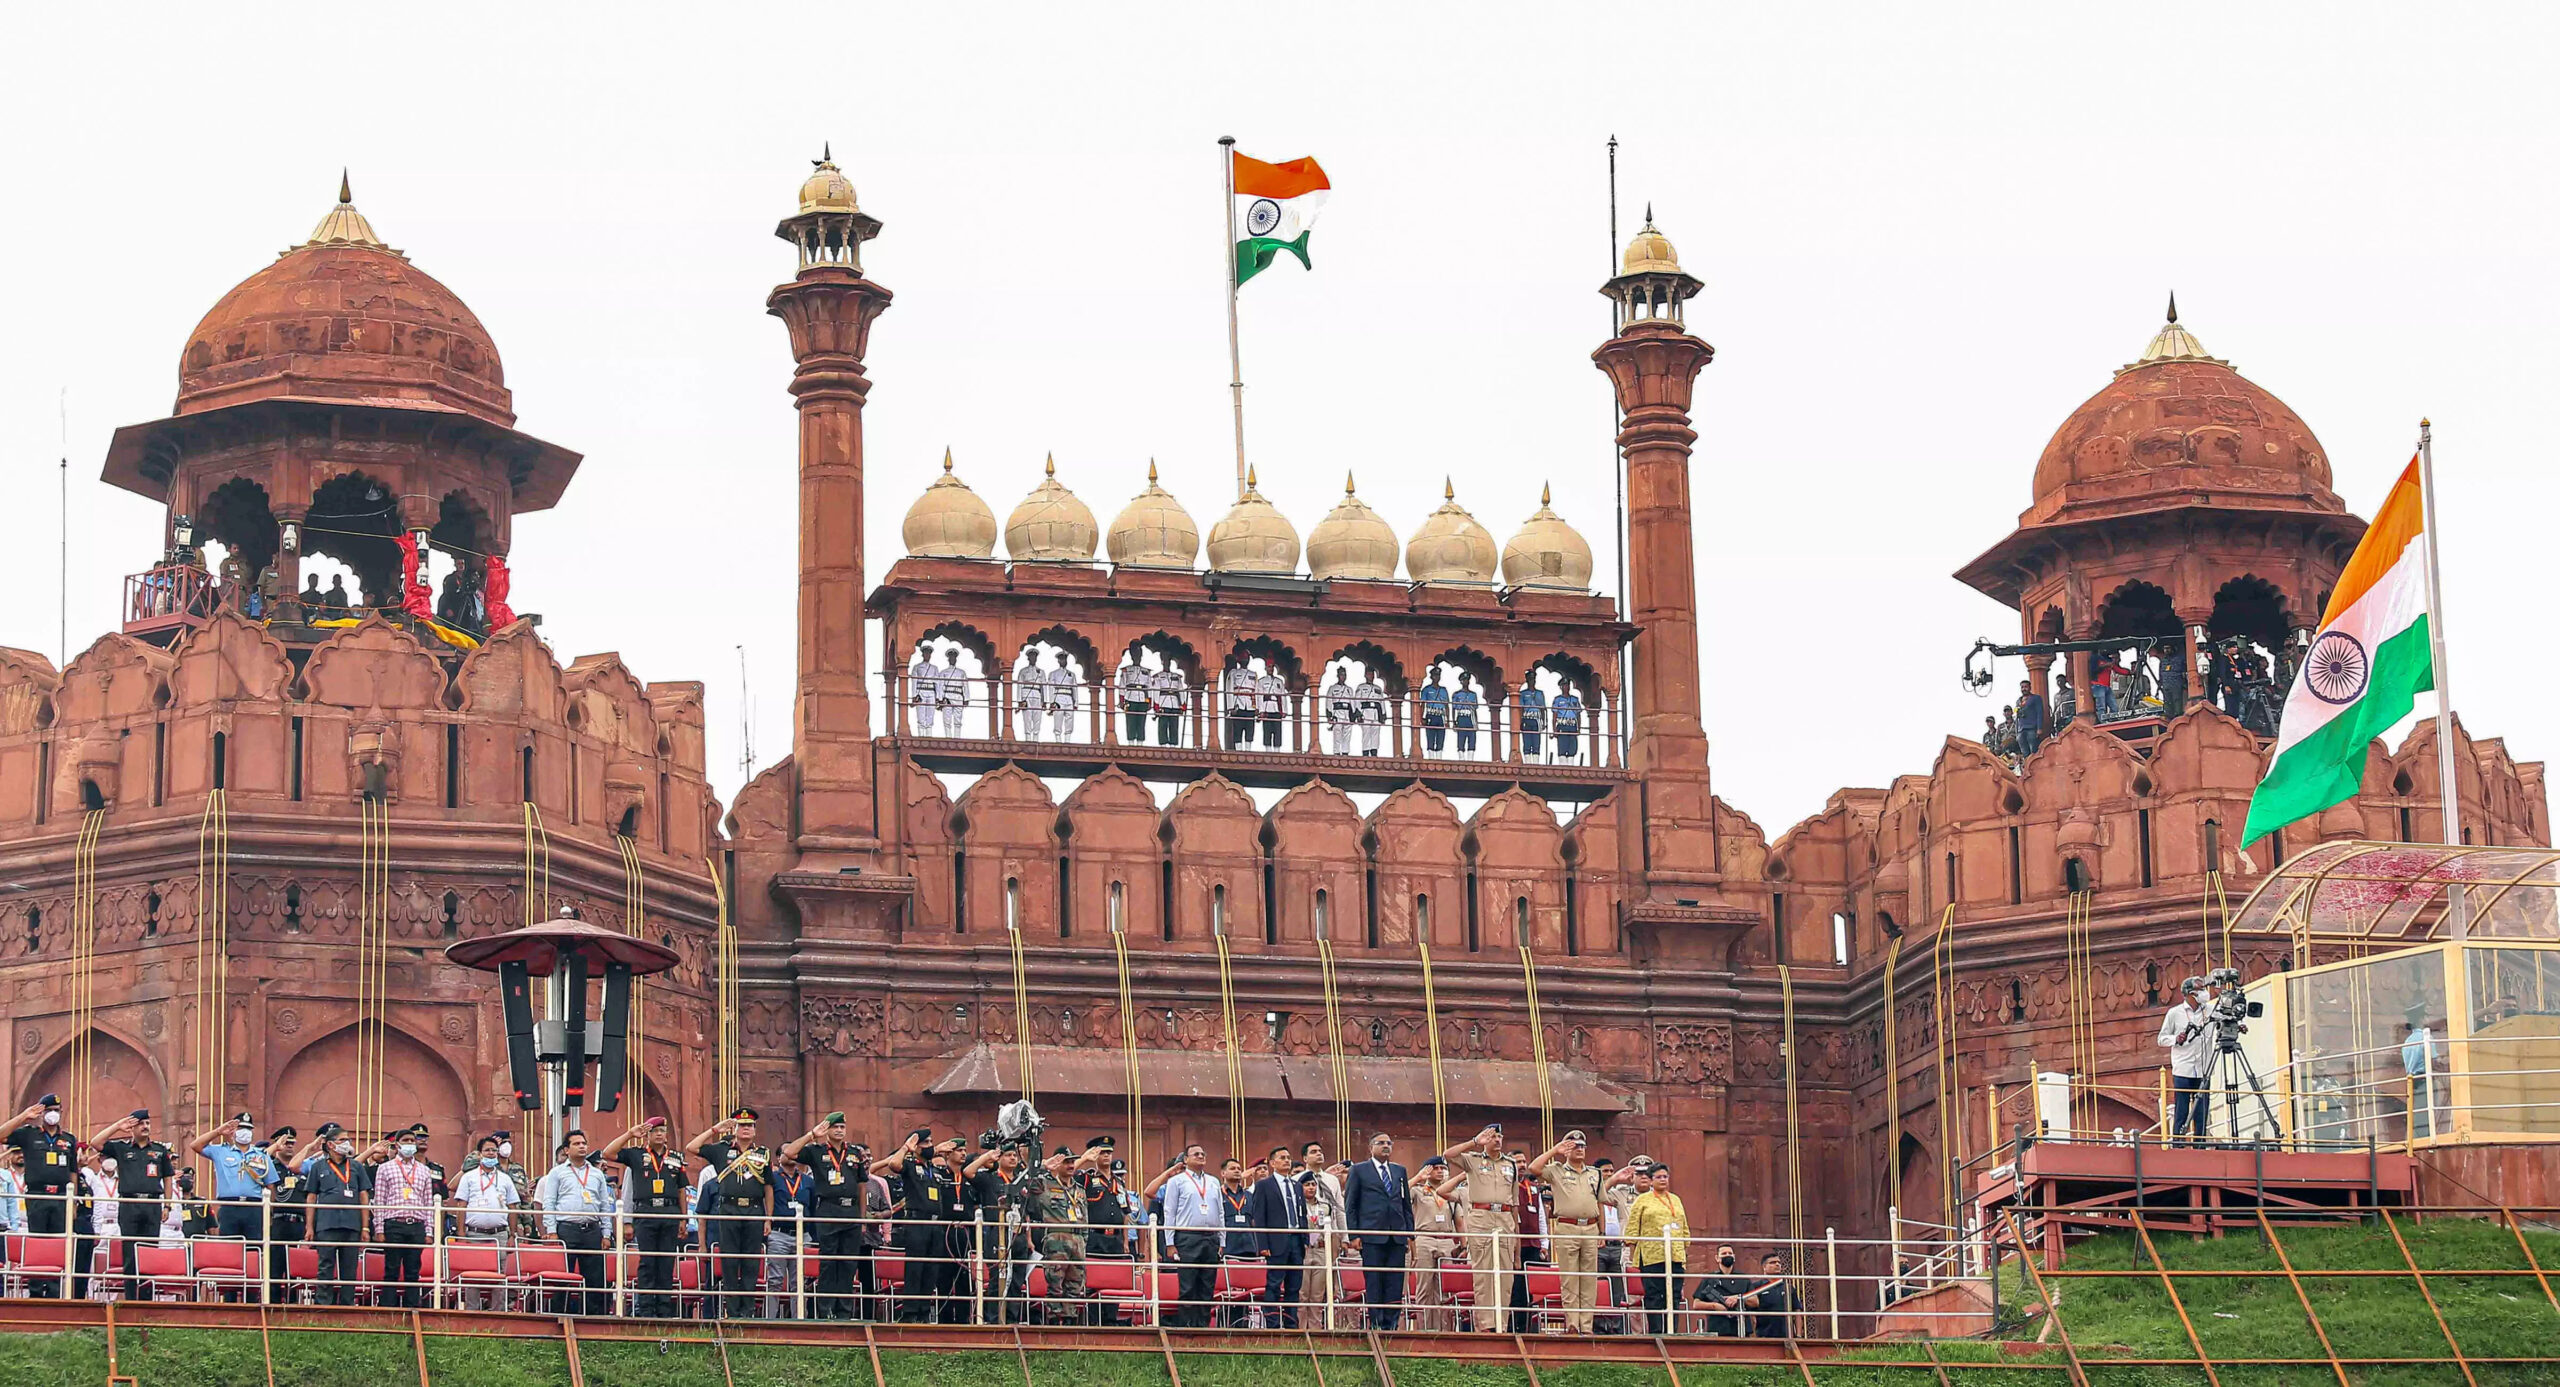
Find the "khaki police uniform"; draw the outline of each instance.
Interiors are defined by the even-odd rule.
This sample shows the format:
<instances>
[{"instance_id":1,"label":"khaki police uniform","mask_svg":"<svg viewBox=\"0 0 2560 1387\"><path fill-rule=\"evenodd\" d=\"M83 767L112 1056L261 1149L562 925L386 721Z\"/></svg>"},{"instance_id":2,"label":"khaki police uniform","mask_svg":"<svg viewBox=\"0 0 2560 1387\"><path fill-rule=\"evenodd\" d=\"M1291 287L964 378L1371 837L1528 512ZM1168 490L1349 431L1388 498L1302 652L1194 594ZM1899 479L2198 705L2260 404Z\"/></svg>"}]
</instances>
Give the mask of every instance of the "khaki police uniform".
<instances>
[{"instance_id":1,"label":"khaki police uniform","mask_svg":"<svg viewBox=\"0 0 2560 1387\"><path fill-rule=\"evenodd\" d=\"M1439 1272L1441 1260L1458 1256L1460 1245L1453 1199L1423 1190L1417 1181L1411 1193L1415 1236L1409 1245L1409 1278L1414 1306L1408 1321L1414 1330L1445 1331L1452 1327Z\"/></svg>"},{"instance_id":2,"label":"khaki police uniform","mask_svg":"<svg viewBox=\"0 0 2560 1387\"><path fill-rule=\"evenodd\" d=\"M1474 1273L1472 1286L1474 1329L1499 1332L1508 1316L1511 1280L1522 1257L1517 1235L1517 1167L1507 1156L1487 1156L1477 1152L1464 1152L1457 1159L1468 1185L1462 1227L1467 1260Z\"/></svg>"},{"instance_id":3,"label":"khaki police uniform","mask_svg":"<svg viewBox=\"0 0 2560 1387\"><path fill-rule=\"evenodd\" d=\"M1577 1167L1558 1161L1545 1168L1552 1202L1549 1236L1552 1256L1561 1278L1561 1297L1569 1332L1591 1333L1602 1231L1601 1172L1587 1164Z\"/></svg>"}]
</instances>

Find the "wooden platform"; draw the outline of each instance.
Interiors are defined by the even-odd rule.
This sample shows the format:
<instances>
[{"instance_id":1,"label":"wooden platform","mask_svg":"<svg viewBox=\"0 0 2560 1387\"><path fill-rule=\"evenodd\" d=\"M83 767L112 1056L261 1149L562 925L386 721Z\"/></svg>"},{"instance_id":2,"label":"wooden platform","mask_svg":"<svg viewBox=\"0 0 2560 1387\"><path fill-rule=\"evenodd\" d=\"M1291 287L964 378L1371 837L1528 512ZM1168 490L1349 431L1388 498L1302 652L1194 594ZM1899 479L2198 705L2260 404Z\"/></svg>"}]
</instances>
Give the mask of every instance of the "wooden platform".
<instances>
[{"instance_id":1,"label":"wooden platform","mask_svg":"<svg viewBox=\"0 0 2560 1387\"><path fill-rule=\"evenodd\" d=\"M2065 1233L2131 1226L2131 1211L2143 1210L2146 1225L2215 1233L2234 1226L2255 1226L2261 1209L2270 1214L2415 1203L2419 1165L2408 1155L2374 1150L2297 1152L2241 1147L2170 1147L2045 1141L2025 1144L2010 1163L1975 1176L1971 1200L1976 1216L1993 1237L2002 1237L2012 1215L2028 1242L2041 1242L2051 1265L2060 1264Z\"/></svg>"}]
</instances>

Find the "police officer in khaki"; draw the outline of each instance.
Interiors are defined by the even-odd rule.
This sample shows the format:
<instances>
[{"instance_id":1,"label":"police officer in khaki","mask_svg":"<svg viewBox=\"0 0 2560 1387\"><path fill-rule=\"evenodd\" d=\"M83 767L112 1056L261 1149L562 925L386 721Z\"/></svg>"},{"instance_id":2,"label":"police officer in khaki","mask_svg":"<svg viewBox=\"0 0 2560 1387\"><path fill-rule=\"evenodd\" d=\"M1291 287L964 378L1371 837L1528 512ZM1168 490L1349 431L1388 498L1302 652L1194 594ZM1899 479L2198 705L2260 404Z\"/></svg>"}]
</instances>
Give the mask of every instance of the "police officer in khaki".
<instances>
[{"instance_id":1,"label":"police officer in khaki","mask_svg":"<svg viewBox=\"0 0 2560 1387\"><path fill-rule=\"evenodd\" d=\"M1526 1169L1530 1178L1545 1178L1551 1195L1550 1248L1561 1282L1561 1297L1570 1333L1592 1333L1602 1227L1602 1181L1598 1169L1588 1164L1584 1132L1572 1130L1546 1152L1530 1161Z\"/></svg>"},{"instance_id":2,"label":"police officer in khaki","mask_svg":"<svg viewBox=\"0 0 2560 1387\"><path fill-rule=\"evenodd\" d=\"M1410 1247L1408 1284L1412 1289L1413 1310L1409 1319L1412 1328L1428 1331L1446 1331L1452 1327L1438 1269L1443 1259L1458 1256L1460 1245L1451 1192L1459 1180L1442 1157L1433 1156L1416 1173L1411 1186L1415 1236Z\"/></svg>"},{"instance_id":3,"label":"police officer in khaki","mask_svg":"<svg viewBox=\"0 0 2560 1387\"><path fill-rule=\"evenodd\" d=\"M1460 1221L1468 1263L1473 1270L1473 1329L1496 1333L1503 1328L1510 1300L1511 1280L1522 1258L1517 1236L1518 1169L1502 1152L1502 1128L1494 1123L1441 1155L1466 1178L1465 1208Z\"/></svg>"}]
</instances>

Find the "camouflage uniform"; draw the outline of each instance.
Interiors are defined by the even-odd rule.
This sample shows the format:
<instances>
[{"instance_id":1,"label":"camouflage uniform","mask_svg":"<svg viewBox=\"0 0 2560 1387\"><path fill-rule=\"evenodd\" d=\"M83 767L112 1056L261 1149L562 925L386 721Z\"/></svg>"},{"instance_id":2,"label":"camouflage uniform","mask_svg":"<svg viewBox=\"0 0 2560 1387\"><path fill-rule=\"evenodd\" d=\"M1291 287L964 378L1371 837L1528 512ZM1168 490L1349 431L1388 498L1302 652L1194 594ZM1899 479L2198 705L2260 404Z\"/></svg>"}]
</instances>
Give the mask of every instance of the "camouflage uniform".
<instances>
[{"instance_id":1,"label":"camouflage uniform","mask_svg":"<svg viewBox=\"0 0 2560 1387\"><path fill-rule=\"evenodd\" d=\"M1044 1167L1025 1177L1023 1216L1036 1232L1053 1320L1082 1320L1081 1302L1087 1297L1084 1226L1088 1218L1084 1199L1077 1185L1062 1181Z\"/></svg>"}]
</instances>

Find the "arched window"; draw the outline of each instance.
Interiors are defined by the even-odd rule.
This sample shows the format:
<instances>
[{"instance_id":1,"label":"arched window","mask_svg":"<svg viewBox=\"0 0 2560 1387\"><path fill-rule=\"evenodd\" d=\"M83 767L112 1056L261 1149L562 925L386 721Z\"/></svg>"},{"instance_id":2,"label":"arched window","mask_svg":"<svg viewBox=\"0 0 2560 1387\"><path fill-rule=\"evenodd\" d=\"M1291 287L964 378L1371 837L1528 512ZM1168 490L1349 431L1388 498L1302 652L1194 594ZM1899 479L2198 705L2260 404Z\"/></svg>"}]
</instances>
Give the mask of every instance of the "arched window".
<instances>
[{"instance_id":1,"label":"arched window","mask_svg":"<svg viewBox=\"0 0 2560 1387\"><path fill-rule=\"evenodd\" d=\"M1316 939L1321 940L1329 939L1329 899L1327 890L1319 887L1315 892L1313 906L1313 932Z\"/></svg>"}]
</instances>

